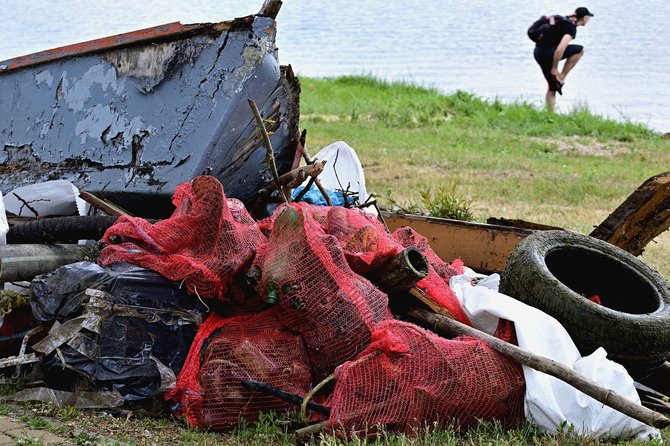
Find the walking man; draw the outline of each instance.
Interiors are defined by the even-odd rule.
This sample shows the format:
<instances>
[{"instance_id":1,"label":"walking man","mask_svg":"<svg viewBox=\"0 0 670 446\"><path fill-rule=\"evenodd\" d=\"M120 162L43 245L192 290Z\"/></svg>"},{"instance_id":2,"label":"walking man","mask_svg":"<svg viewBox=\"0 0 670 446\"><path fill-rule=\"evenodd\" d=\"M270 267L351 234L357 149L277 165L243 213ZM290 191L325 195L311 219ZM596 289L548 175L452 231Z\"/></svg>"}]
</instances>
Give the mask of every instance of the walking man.
<instances>
[{"instance_id":1,"label":"walking man","mask_svg":"<svg viewBox=\"0 0 670 446\"><path fill-rule=\"evenodd\" d=\"M541 38L537 41L534 53L535 59L541 68L548 85L546 96L546 107L549 112L554 112L557 92L562 95L562 88L567 76L584 54L584 49L581 45L569 44L576 36L577 26L585 26L593 15L586 7L578 7L573 13L566 17L554 16L550 18L551 24ZM566 60L561 71L559 69L559 62L564 59Z\"/></svg>"}]
</instances>

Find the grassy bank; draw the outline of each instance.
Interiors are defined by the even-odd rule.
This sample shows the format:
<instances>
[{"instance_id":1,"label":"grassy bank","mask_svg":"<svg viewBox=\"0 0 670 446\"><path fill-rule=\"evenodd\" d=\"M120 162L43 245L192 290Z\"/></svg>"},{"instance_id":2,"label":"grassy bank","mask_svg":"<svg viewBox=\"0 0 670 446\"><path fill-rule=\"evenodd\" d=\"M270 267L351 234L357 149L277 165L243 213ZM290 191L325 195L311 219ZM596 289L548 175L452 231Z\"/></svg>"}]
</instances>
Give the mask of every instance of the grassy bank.
<instances>
[{"instance_id":1,"label":"grassy bank","mask_svg":"<svg viewBox=\"0 0 670 446\"><path fill-rule=\"evenodd\" d=\"M489 217L518 218L588 233L646 179L670 168L670 138L651 131L642 125L617 122L592 115L585 109L577 109L568 114L549 114L527 103L505 104L495 101L486 101L464 92L441 96L437 91L405 84L391 84L366 77L344 77L335 79L316 79L302 78L301 127L308 129L308 145L313 155L319 148L341 139L356 149L363 163L369 190L388 202L410 203L418 200L418 191L456 185L458 193L472 200L471 208L477 220L485 221ZM670 233L666 232L649 245L641 259L670 278Z\"/></svg>"}]
</instances>

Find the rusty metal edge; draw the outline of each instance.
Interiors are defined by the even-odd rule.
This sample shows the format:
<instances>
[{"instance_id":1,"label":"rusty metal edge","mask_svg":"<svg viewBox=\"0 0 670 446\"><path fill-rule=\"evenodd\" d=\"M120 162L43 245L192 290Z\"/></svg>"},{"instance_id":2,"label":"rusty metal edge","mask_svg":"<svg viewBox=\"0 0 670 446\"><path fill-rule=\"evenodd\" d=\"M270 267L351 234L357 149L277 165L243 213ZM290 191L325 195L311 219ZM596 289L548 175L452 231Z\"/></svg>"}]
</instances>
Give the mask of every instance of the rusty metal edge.
<instances>
[{"instance_id":1,"label":"rusty metal edge","mask_svg":"<svg viewBox=\"0 0 670 446\"><path fill-rule=\"evenodd\" d=\"M125 47L137 44L154 42L158 40L172 40L196 34L213 33L220 33L232 27L236 22L253 20L253 15L242 18L224 22L193 24L184 25L179 22L175 22L107 37L92 40L43 51L2 61L0 61L0 74L19 69L43 64L57 60Z\"/></svg>"},{"instance_id":2,"label":"rusty metal edge","mask_svg":"<svg viewBox=\"0 0 670 446\"><path fill-rule=\"evenodd\" d=\"M446 262L450 262L459 257L465 264L478 272L489 274L502 272L509 256L518 243L526 237L537 231L534 230L472 222L407 214L398 214L387 212L382 213L391 231L404 226L409 226L425 237L436 254Z\"/></svg>"},{"instance_id":3,"label":"rusty metal edge","mask_svg":"<svg viewBox=\"0 0 670 446\"><path fill-rule=\"evenodd\" d=\"M394 213L395 212L382 211L382 215L386 218L395 218L413 221L419 221L444 226L448 226L468 228L516 234L522 236L527 236L538 230L535 228L525 228L495 224L484 223L427 216L414 214Z\"/></svg>"}]
</instances>

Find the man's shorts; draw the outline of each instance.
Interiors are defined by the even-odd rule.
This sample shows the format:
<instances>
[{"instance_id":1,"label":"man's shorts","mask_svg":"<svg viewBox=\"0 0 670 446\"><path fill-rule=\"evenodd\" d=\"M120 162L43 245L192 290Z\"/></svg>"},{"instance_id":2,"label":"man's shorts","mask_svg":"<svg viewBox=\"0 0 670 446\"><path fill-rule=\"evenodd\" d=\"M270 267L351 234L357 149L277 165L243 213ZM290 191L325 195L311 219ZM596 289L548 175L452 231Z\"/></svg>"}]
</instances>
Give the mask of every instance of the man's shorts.
<instances>
[{"instance_id":1,"label":"man's shorts","mask_svg":"<svg viewBox=\"0 0 670 446\"><path fill-rule=\"evenodd\" d=\"M540 66L544 75L544 76L548 83L548 91L560 91L561 85L551 73L551 69L553 64L553 56L556 48L544 48L535 46L534 54L535 60ZM566 47L563 55L562 60L570 57L581 52L583 50L583 46L579 45L571 44Z\"/></svg>"}]
</instances>

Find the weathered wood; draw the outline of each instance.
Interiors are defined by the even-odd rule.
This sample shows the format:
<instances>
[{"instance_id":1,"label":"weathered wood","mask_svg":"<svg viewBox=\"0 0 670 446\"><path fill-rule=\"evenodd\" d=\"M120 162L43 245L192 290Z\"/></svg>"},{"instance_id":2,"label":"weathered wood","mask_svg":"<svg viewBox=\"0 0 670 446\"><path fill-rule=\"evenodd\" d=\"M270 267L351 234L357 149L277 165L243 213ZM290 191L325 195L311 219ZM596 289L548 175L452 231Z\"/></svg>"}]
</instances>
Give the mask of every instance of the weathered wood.
<instances>
[{"instance_id":1,"label":"weathered wood","mask_svg":"<svg viewBox=\"0 0 670 446\"><path fill-rule=\"evenodd\" d=\"M450 319L456 319L448 310L438 304L433 300L423 291L416 287L412 287L409 291L411 295L420 301L429 308L433 312L437 314L441 315Z\"/></svg>"},{"instance_id":2,"label":"weathered wood","mask_svg":"<svg viewBox=\"0 0 670 446\"><path fill-rule=\"evenodd\" d=\"M79 195L83 200L87 202L93 206L98 208L112 216L123 216L121 215L132 216L129 212L117 205L108 200L99 197L93 194L83 190L79 190Z\"/></svg>"},{"instance_id":3,"label":"weathered wood","mask_svg":"<svg viewBox=\"0 0 670 446\"><path fill-rule=\"evenodd\" d=\"M440 334L472 336L485 342L497 352L535 370L548 374L569 384L578 390L606 405L645 424L661 429L670 425L670 419L660 414L631 401L612 390L604 388L594 381L583 376L572 369L556 361L543 357L534 354L460 322L431 312L423 309L415 308L408 310L408 315Z\"/></svg>"},{"instance_id":4,"label":"weathered wood","mask_svg":"<svg viewBox=\"0 0 670 446\"><path fill-rule=\"evenodd\" d=\"M282 0L265 0L258 14L261 15L272 18L272 19L276 19L282 5Z\"/></svg>"},{"instance_id":5,"label":"weathered wood","mask_svg":"<svg viewBox=\"0 0 670 446\"><path fill-rule=\"evenodd\" d=\"M332 206L332 202L326 191L317 177L313 177L314 183L317 187L323 196L328 206ZM302 151L302 155L305 161L309 165L314 164L314 161L309 154L307 150L306 145ZM311 184L308 185L311 187Z\"/></svg>"},{"instance_id":6,"label":"weathered wood","mask_svg":"<svg viewBox=\"0 0 670 446\"><path fill-rule=\"evenodd\" d=\"M650 178L639 187L613 212L598 226L591 232L591 236L608 242L625 250L636 256L641 255L649 242L670 227L670 170Z\"/></svg>"},{"instance_id":7,"label":"weathered wood","mask_svg":"<svg viewBox=\"0 0 670 446\"><path fill-rule=\"evenodd\" d=\"M326 163L325 159L324 161L310 165L299 167L280 176L279 179L280 185L285 187L294 188L300 185L308 178L314 178L322 172ZM258 191L260 195L267 195L276 189L276 182L273 180L269 185Z\"/></svg>"},{"instance_id":8,"label":"weathered wood","mask_svg":"<svg viewBox=\"0 0 670 446\"><path fill-rule=\"evenodd\" d=\"M427 259L415 247L408 247L396 255L376 272L374 274L371 281L387 294L398 294L409 290L416 285L416 283L428 275L429 271L429 265Z\"/></svg>"}]
</instances>

